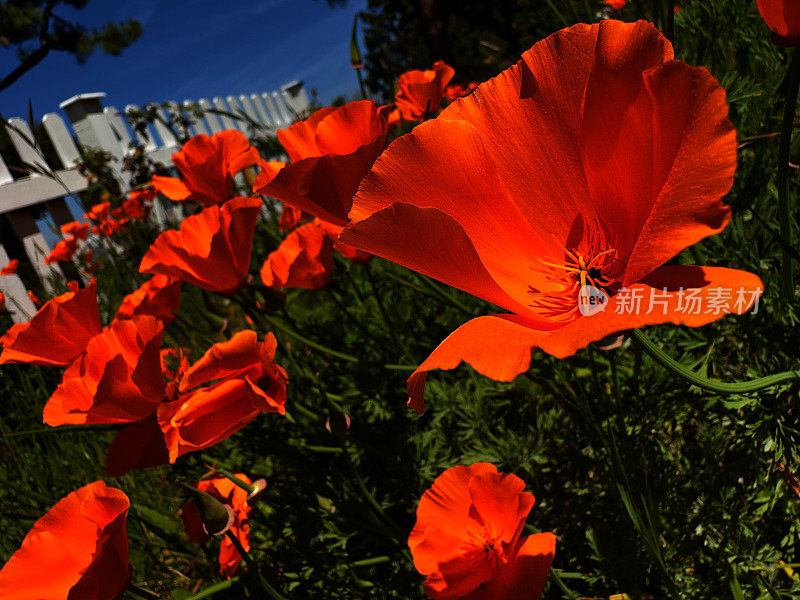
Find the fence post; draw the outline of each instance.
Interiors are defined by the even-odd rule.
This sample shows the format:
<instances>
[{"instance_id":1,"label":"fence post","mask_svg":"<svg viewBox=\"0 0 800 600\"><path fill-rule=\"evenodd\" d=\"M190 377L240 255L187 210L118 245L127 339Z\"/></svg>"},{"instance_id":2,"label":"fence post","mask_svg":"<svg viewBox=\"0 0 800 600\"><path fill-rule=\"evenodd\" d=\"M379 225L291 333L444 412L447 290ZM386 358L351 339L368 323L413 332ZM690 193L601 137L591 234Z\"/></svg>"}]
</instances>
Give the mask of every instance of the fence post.
<instances>
[{"instance_id":1,"label":"fence post","mask_svg":"<svg viewBox=\"0 0 800 600\"><path fill-rule=\"evenodd\" d=\"M110 152L120 161L123 157L123 152L103 109L101 99L105 97L105 93L78 94L59 104L59 108L65 111L71 123L77 137L81 145Z\"/></svg>"},{"instance_id":2,"label":"fence post","mask_svg":"<svg viewBox=\"0 0 800 600\"><path fill-rule=\"evenodd\" d=\"M310 100L306 92L302 81L297 80L281 86L281 88L284 99L293 112L298 115L303 115L310 106Z\"/></svg>"},{"instance_id":3,"label":"fence post","mask_svg":"<svg viewBox=\"0 0 800 600\"><path fill-rule=\"evenodd\" d=\"M57 113L48 113L43 116L42 123L51 141L62 164L64 169L70 169L80 160L80 154L64 121Z\"/></svg>"},{"instance_id":4,"label":"fence post","mask_svg":"<svg viewBox=\"0 0 800 600\"><path fill-rule=\"evenodd\" d=\"M50 253L50 248L36 223L30 208L26 208L7 213L12 227L17 234L33 267L39 275L46 290L51 294L53 290L49 278L58 272L55 268L45 262L44 258Z\"/></svg>"},{"instance_id":5,"label":"fence post","mask_svg":"<svg viewBox=\"0 0 800 600\"><path fill-rule=\"evenodd\" d=\"M0 290L5 296L5 301L6 309L10 312L12 320L16 323L26 322L31 318L36 311L35 306L27 295L25 287L19 275L10 275L0 276ZM4 267L10 262L10 258L1 242L0 244L0 268Z\"/></svg>"}]
</instances>

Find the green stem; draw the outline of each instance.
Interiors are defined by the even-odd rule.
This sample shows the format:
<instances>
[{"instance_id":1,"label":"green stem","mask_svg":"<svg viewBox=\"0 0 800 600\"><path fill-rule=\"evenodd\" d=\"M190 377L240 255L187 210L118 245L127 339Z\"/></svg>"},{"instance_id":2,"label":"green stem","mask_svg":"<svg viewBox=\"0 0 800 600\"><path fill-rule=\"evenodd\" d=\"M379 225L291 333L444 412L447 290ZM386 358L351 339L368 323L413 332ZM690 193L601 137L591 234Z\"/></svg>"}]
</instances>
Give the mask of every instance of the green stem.
<instances>
[{"instance_id":1,"label":"green stem","mask_svg":"<svg viewBox=\"0 0 800 600\"><path fill-rule=\"evenodd\" d=\"M244 548L236 536L228 529L225 534L245 561L249 569L256 577L260 586L264 589L270 599L275 600L286 600L283 596L274 589L266 580L261 573L257 565L250 555Z\"/></svg>"},{"instance_id":2,"label":"green stem","mask_svg":"<svg viewBox=\"0 0 800 600\"><path fill-rule=\"evenodd\" d=\"M364 559L350 563L351 567L358 567L369 566L386 563L391 561L391 558L388 556L380 556L376 557Z\"/></svg>"},{"instance_id":3,"label":"green stem","mask_svg":"<svg viewBox=\"0 0 800 600\"><path fill-rule=\"evenodd\" d=\"M202 600L210 597L221 591L226 590L232 587L240 581L240 577L233 577L233 578L217 583L202 590L195 595L186 600Z\"/></svg>"},{"instance_id":4,"label":"green stem","mask_svg":"<svg viewBox=\"0 0 800 600\"><path fill-rule=\"evenodd\" d=\"M357 363L361 361L356 357L336 351L314 341L294 331L282 323L268 315L264 314L261 317L271 325L279 329L288 335L312 348L329 355L349 362Z\"/></svg>"},{"instance_id":5,"label":"green stem","mask_svg":"<svg viewBox=\"0 0 800 600\"><path fill-rule=\"evenodd\" d=\"M256 489L254 485L248 484L244 481L229 471L225 469L217 468L217 471L228 479L237 486L245 490L248 494L252 494Z\"/></svg>"},{"instance_id":6,"label":"green stem","mask_svg":"<svg viewBox=\"0 0 800 600\"><path fill-rule=\"evenodd\" d=\"M631 330L630 335L632 340L648 355L668 370L703 389L713 392L726 395L752 392L783 383L800 380L800 370L783 372L742 382L732 383L725 382L705 377L682 365L669 356L640 330Z\"/></svg>"},{"instance_id":7,"label":"green stem","mask_svg":"<svg viewBox=\"0 0 800 600\"><path fill-rule=\"evenodd\" d=\"M791 145L791 137L798 96L800 88L800 48L795 48L792 52L792 56L789 68L781 133L779 142L777 184L778 192L778 212L781 236L787 243L790 248L793 244L792 238L791 215L789 201L789 160ZM791 261L791 254L787 248L782 248L782 279L781 290L784 301L789 302L793 294L794 283L793 278L793 265Z\"/></svg>"}]
</instances>

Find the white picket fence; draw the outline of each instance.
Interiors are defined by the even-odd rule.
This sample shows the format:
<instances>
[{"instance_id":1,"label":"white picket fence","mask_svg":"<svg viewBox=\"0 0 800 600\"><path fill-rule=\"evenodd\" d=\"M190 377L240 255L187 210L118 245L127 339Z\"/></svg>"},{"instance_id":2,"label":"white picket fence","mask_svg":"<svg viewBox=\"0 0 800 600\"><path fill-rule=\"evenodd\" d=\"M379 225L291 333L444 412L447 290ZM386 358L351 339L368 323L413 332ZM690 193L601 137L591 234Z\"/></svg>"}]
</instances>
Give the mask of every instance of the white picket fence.
<instances>
[{"instance_id":1,"label":"white picket fence","mask_svg":"<svg viewBox=\"0 0 800 600\"><path fill-rule=\"evenodd\" d=\"M102 106L103 92L76 95L60 104L71 126L56 112L44 114L41 124L61 163L61 168L55 170L56 177L34 174L15 181L7 165L8 160L0 155L0 220L5 220L0 226L0 269L14 258L30 261L47 290L48 280L54 271L60 272L59 263L48 265L43 261L51 249L37 223L45 210L52 221L57 228L76 219L64 198L87 189L87 180L77 172L75 165L79 157L78 145L109 151L116 160L113 164L117 170L133 142L143 145L149 158L168 166L172 165L171 156L180 145L168 127L158 121L149 126L146 138L131 130L118 110L112 106ZM203 110L214 109L230 113L244 113L252 120L273 130L288 126L295 117L308 109L310 102L302 82L295 81L285 85L278 91L217 97L210 101L202 97L197 103ZM187 109L195 104L192 100L186 100L181 104L170 102L170 112L182 111L191 122L190 134L211 134L228 129L248 130L247 122L205 111L203 119L198 119ZM0 291L5 295L7 308L15 322L25 322L36 310L28 295L23 281L18 275L0 276ZM45 164L41 152L32 145L33 134L27 120L10 117L6 130L19 157L23 162L53 170ZM166 221L163 207L157 204L154 208L155 217L162 222ZM126 179L118 170L120 183L124 186ZM136 110L136 105L126 105L125 111ZM171 208L180 216L180 204ZM166 120L163 108L156 111ZM19 256L21 247L25 256Z\"/></svg>"}]
</instances>

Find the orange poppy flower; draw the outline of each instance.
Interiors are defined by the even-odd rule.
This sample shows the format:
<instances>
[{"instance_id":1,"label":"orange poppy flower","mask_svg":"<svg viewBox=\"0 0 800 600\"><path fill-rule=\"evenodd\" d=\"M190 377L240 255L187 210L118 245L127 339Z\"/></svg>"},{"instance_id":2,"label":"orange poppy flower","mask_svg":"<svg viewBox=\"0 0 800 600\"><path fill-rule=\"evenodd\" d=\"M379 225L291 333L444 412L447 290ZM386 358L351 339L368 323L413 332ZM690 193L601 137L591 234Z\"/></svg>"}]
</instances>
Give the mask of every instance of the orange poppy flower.
<instances>
[{"instance_id":1,"label":"orange poppy flower","mask_svg":"<svg viewBox=\"0 0 800 600\"><path fill-rule=\"evenodd\" d=\"M0 355L0 364L17 363L25 363L52 366L66 366L83 353L92 337L98 334L102 330L97 301L96 282L94 278L86 288L78 289L76 282L70 282L71 291L60 295L48 301L28 322L15 324L0 338L0 345L3 349Z\"/></svg>"},{"instance_id":2,"label":"orange poppy flower","mask_svg":"<svg viewBox=\"0 0 800 600\"><path fill-rule=\"evenodd\" d=\"M130 580L131 571L128 561L128 546L126 523L129 499L121 490L108 487L100 480L72 492L58 502L42 517L35 522L20 546L0 571L0 588L3 600L57 599L62 600L73 599L112 600L121 597Z\"/></svg>"},{"instance_id":3,"label":"orange poppy flower","mask_svg":"<svg viewBox=\"0 0 800 600\"><path fill-rule=\"evenodd\" d=\"M754 304L763 285L757 276L739 270L694 266L660 266L683 249L727 226L731 209L719 201L731 187L736 163L736 134L728 118L724 91L705 68L694 68L674 59L671 44L648 22L627 23L609 20L593 25L576 25L535 44L518 63L444 110L440 118L424 123L391 144L364 180L354 200L350 226L340 236L341 241L399 263L482 298L513 313L478 317L452 333L409 378L410 405L421 411L426 372L434 368L452 369L464 360L484 375L507 382L528 368L532 352L537 347L557 357L567 357L589 343L624 330L663 322L700 326L721 318L727 312L742 313ZM688 292L709 304L720 291L735 295L742 289L745 300L721 310L690 311L682 300ZM606 309L586 316L579 309L593 288Z\"/></svg>"},{"instance_id":4,"label":"orange poppy flower","mask_svg":"<svg viewBox=\"0 0 800 600\"><path fill-rule=\"evenodd\" d=\"M442 61L436 61L433 65L432 70L413 70L403 73L396 82L397 90L395 102L404 120L413 121L433 116L438 110L447 85L455 73L454 69Z\"/></svg>"},{"instance_id":5,"label":"orange poppy flower","mask_svg":"<svg viewBox=\"0 0 800 600\"><path fill-rule=\"evenodd\" d=\"M245 135L235 130L226 130L210 136L203 134L195 136L185 143L180 150L172 155L172 161L181 173L182 179L158 176L152 177L152 183L156 190L173 200L180 201L189 199L207 205L218 205L223 203L233 195L233 176L245 168L256 164L260 158L257 149L251 146Z\"/></svg>"},{"instance_id":6,"label":"orange poppy flower","mask_svg":"<svg viewBox=\"0 0 800 600\"><path fill-rule=\"evenodd\" d=\"M301 226L291 232L275 251L269 254L260 272L263 283L268 287L281 288L293 287L307 289L320 289L330 282L334 267L331 240L322 227L313 221Z\"/></svg>"},{"instance_id":7,"label":"orange poppy flower","mask_svg":"<svg viewBox=\"0 0 800 600\"><path fill-rule=\"evenodd\" d=\"M225 476L216 476L198 482L195 487L209 494L230 508L233 516L229 529L236 537L246 551L250 550L248 516L251 509L248 503L248 492L235 484ZM185 530L190 540L195 543L203 543L208 540L210 536L205 530L197 508L193 501L189 501L183 507L181 512ZM241 557L231 541L226 537L222 537L219 554L220 572L231 578L242 561ZM236 473L235 477L252 486L253 482L246 474Z\"/></svg>"},{"instance_id":8,"label":"orange poppy flower","mask_svg":"<svg viewBox=\"0 0 800 600\"><path fill-rule=\"evenodd\" d=\"M78 243L76 237L72 237L67 239L63 239L57 242L52 251L44 259L45 263L50 264L57 262L67 262L71 261L78 247Z\"/></svg>"},{"instance_id":9,"label":"orange poppy flower","mask_svg":"<svg viewBox=\"0 0 800 600\"><path fill-rule=\"evenodd\" d=\"M426 579L424 586L426 594L433 599L506 600L537 600L541 595L555 550L555 536L551 533L543 533L520 538L527 517L534 504L534 495L524 491L525 483L513 474L499 473L494 465L487 463L476 463L470 466L454 466L440 475L423 495L417 508L417 520L408 541L415 567Z\"/></svg>"},{"instance_id":10,"label":"orange poppy flower","mask_svg":"<svg viewBox=\"0 0 800 600\"><path fill-rule=\"evenodd\" d=\"M11 259L9 263L0 270L0 276L11 275L16 274L19 264L19 259Z\"/></svg>"},{"instance_id":11,"label":"orange poppy flower","mask_svg":"<svg viewBox=\"0 0 800 600\"><path fill-rule=\"evenodd\" d=\"M781 46L800 46L800 5L794 0L757 0L758 9L762 17L772 32L774 43Z\"/></svg>"},{"instance_id":12,"label":"orange poppy flower","mask_svg":"<svg viewBox=\"0 0 800 600\"><path fill-rule=\"evenodd\" d=\"M170 463L183 454L211 446L231 436L263 412L285 413L287 374L273 359L277 345L275 337L269 332L263 342L258 342L256 332L247 330L236 333L229 341L215 344L183 374L176 400L158 406L158 420L168 446ZM196 387L212 381L217 381L206 387Z\"/></svg>"},{"instance_id":13,"label":"orange poppy flower","mask_svg":"<svg viewBox=\"0 0 800 600\"><path fill-rule=\"evenodd\" d=\"M259 161L261 170L254 184L254 192L279 199L323 220L342 226L346 224L353 196L359 184L383 149L388 130L387 113L377 108L373 101L355 101L340 107L329 107L318 110L309 118L277 132L278 138L293 163Z\"/></svg>"},{"instance_id":14,"label":"orange poppy flower","mask_svg":"<svg viewBox=\"0 0 800 600\"><path fill-rule=\"evenodd\" d=\"M90 211L84 214L84 218L91 219L96 221L100 221L108 217L111 207L110 202L104 202L92 206Z\"/></svg>"},{"instance_id":15,"label":"orange poppy flower","mask_svg":"<svg viewBox=\"0 0 800 600\"><path fill-rule=\"evenodd\" d=\"M605 4L615 10L621 9L627 4L626 0L605 0Z\"/></svg>"},{"instance_id":16,"label":"orange poppy flower","mask_svg":"<svg viewBox=\"0 0 800 600\"><path fill-rule=\"evenodd\" d=\"M88 234L91 224L87 222L74 221L61 226L60 230L65 235L69 235L81 240L87 240Z\"/></svg>"},{"instance_id":17,"label":"orange poppy flower","mask_svg":"<svg viewBox=\"0 0 800 600\"><path fill-rule=\"evenodd\" d=\"M181 222L180 230L171 230L161 233L142 259L139 270L143 273L161 274L176 280L184 281L205 289L232 295L243 285L250 264L250 253L256 224L262 204L258 198L237 197L219 206L210 206L198 214L187 217Z\"/></svg>"},{"instance_id":18,"label":"orange poppy flower","mask_svg":"<svg viewBox=\"0 0 800 600\"><path fill-rule=\"evenodd\" d=\"M125 296L116 314L116 318L129 318L135 315L146 314L151 314L165 323L172 322L175 318L175 313L180 309L181 293L181 281L175 281L164 275L155 275L150 279L142 284L137 290Z\"/></svg>"},{"instance_id":19,"label":"orange poppy flower","mask_svg":"<svg viewBox=\"0 0 800 600\"><path fill-rule=\"evenodd\" d=\"M131 423L151 416L165 396L165 385L160 366L160 346L164 323L149 314L122 320L117 319L90 340L84 353L67 368L58 387L45 405L43 417L45 423L54 426L68 424L98 424Z\"/></svg>"},{"instance_id":20,"label":"orange poppy flower","mask_svg":"<svg viewBox=\"0 0 800 600\"><path fill-rule=\"evenodd\" d=\"M4 293L0 292L0 312L7 312L7 310L5 302L5 297Z\"/></svg>"}]
</instances>

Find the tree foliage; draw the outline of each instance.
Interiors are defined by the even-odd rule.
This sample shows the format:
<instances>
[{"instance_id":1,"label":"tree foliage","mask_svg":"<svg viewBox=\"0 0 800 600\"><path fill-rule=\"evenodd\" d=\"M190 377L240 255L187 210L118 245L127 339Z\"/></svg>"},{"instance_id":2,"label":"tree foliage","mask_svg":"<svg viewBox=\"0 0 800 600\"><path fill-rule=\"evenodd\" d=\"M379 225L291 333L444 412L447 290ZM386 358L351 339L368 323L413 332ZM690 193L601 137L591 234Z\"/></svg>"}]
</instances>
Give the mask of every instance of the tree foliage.
<instances>
[{"instance_id":1,"label":"tree foliage","mask_svg":"<svg viewBox=\"0 0 800 600\"><path fill-rule=\"evenodd\" d=\"M66 52L75 56L79 63L84 63L97 47L110 55L118 55L141 35L142 27L138 21L128 20L116 23L108 22L103 27L90 29L78 22L63 18L56 13L58 8L65 5L77 10L83 10L89 0L8 0L0 2L0 41L6 49L15 47L20 62L0 78L0 90L5 89L40 62L52 51Z\"/></svg>"}]
</instances>

